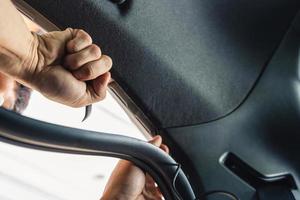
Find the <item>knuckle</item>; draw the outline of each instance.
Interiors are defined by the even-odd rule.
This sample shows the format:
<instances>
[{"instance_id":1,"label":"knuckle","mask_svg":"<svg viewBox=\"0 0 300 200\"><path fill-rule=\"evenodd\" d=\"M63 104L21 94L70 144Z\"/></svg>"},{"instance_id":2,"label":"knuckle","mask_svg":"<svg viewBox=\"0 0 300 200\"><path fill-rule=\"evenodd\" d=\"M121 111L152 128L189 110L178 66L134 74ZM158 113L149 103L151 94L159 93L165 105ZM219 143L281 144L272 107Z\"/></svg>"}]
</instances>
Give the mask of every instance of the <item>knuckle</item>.
<instances>
[{"instance_id":1,"label":"knuckle","mask_svg":"<svg viewBox=\"0 0 300 200\"><path fill-rule=\"evenodd\" d=\"M102 57L101 56L101 49L99 48L100 47L94 44L93 43L90 47L90 53L94 56L98 58Z\"/></svg>"},{"instance_id":2,"label":"knuckle","mask_svg":"<svg viewBox=\"0 0 300 200\"><path fill-rule=\"evenodd\" d=\"M109 56L105 55L104 54L103 58L105 61L106 66L109 68L111 68L113 64L113 61L112 60Z\"/></svg>"},{"instance_id":3,"label":"knuckle","mask_svg":"<svg viewBox=\"0 0 300 200\"><path fill-rule=\"evenodd\" d=\"M78 32L78 34L83 41L88 43L92 43L92 39L90 35L84 31L80 29Z\"/></svg>"},{"instance_id":4,"label":"knuckle","mask_svg":"<svg viewBox=\"0 0 300 200\"><path fill-rule=\"evenodd\" d=\"M78 50L76 49L77 47L76 41L72 40L66 45L68 45L67 48L72 50L74 51Z\"/></svg>"},{"instance_id":5,"label":"knuckle","mask_svg":"<svg viewBox=\"0 0 300 200\"><path fill-rule=\"evenodd\" d=\"M74 31L73 28L69 27L64 30L67 31L73 32Z\"/></svg>"},{"instance_id":6,"label":"knuckle","mask_svg":"<svg viewBox=\"0 0 300 200\"><path fill-rule=\"evenodd\" d=\"M83 34L86 32L82 29L76 29L77 33L78 34L82 35Z\"/></svg>"},{"instance_id":7,"label":"knuckle","mask_svg":"<svg viewBox=\"0 0 300 200\"><path fill-rule=\"evenodd\" d=\"M69 33L73 38L74 34L74 29L70 27L69 27L65 29L66 32L70 32Z\"/></svg>"}]
</instances>

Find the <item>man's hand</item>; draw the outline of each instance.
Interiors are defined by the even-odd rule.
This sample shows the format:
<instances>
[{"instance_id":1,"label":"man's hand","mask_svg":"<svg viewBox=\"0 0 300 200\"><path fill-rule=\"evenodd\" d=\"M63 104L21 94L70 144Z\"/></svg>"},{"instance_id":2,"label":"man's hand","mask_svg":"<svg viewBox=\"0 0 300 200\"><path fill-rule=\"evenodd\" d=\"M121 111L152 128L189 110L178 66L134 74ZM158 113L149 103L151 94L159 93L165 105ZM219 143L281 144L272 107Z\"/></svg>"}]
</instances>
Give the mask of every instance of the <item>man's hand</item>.
<instances>
[{"instance_id":1,"label":"man's hand","mask_svg":"<svg viewBox=\"0 0 300 200\"><path fill-rule=\"evenodd\" d=\"M55 101L74 107L79 107L91 104L103 99L105 96L108 83L110 79L110 75L109 71L112 65L112 61L108 56L102 55L99 47L93 44L90 36L84 31L70 28L64 31L51 32L41 36L30 33L21 16L10 0L0 0L0 72L13 78L23 84L39 91L45 96Z\"/></svg>"},{"instance_id":2,"label":"man's hand","mask_svg":"<svg viewBox=\"0 0 300 200\"><path fill-rule=\"evenodd\" d=\"M103 196L100 200L162 200L162 195L155 183L153 179L147 174L146 174L140 169L129 162L124 160L121 160L116 167L113 172L106 186ZM161 148L163 150L168 153L169 151L168 147L162 143L162 138L159 136L155 136L149 143Z\"/></svg>"},{"instance_id":3,"label":"man's hand","mask_svg":"<svg viewBox=\"0 0 300 200\"><path fill-rule=\"evenodd\" d=\"M24 66L20 81L33 88L39 91L45 96L50 99L69 106L75 107L79 107L91 104L102 100L105 96L108 84L110 80L110 73L108 72L112 66L112 62L111 58L102 54L100 49L97 45L93 44L90 36L85 32L81 30L68 28L64 31L51 32L40 36L33 34L34 39L32 41L32 51L23 64Z\"/></svg>"}]
</instances>

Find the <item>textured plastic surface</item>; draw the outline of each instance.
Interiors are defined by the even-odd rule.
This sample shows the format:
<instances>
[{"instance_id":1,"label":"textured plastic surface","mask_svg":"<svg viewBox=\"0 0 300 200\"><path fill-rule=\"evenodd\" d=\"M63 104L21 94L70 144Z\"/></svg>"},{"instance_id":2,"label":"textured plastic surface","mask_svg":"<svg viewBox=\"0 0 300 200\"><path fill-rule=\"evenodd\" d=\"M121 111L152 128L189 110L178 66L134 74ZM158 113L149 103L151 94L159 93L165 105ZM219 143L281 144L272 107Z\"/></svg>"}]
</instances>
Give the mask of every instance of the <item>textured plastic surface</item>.
<instances>
[{"instance_id":1,"label":"textured plastic surface","mask_svg":"<svg viewBox=\"0 0 300 200\"><path fill-rule=\"evenodd\" d=\"M108 0L82 0L78 1L70 0L25 0L57 25L63 28L68 26L83 28L92 34L94 39L102 48L104 53L111 55L114 61L113 76L144 111L160 127L170 127L194 124L205 122L219 118L233 111L244 99L252 87L264 66L282 38L300 5L300 0L254 0L250 1L234 0L223 1L217 0L174 0L170 1L154 0L129 0L120 6L115 5Z\"/></svg>"},{"instance_id":2,"label":"textured plastic surface","mask_svg":"<svg viewBox=\"0 0 300 200\"><path fill-rule=\"evenodd\" d=\"M260 189L258 192L258 199L261 200L295 200L294 196L293 195L290 190L284 187L279 187L273 186L275 187L269 187Z\"/></svg>"},{"instance_id":3,"label":"textured plastic surface","mask_svg":"<svg viewBox=\"0 0 300 200\"><path fill-rule=\"evenodd\" d=\"M94 1L90 0L75 1L67 0L25 0L61 27L71 26L84 28L93 34L96 42L103 45L104 52L111 54L115 62L113 74L117 80L146 113L162 127L180 126L211 121L200 125L162 130L165 139L172 148L174 154L188 174L200 198L207 191L222 190L236 194L242 200L256 200L255 190L221 165L219 159L226 152L232 152L264 176L285 173L290 173L294 178L298 187L300 183L299 131L300 121L299 35L300 25L290 30L275 55L273 54L299 8L300 0L257 0L251 1L231 0L227 1L207 0L174 1L148 0L129 1L127 5L117 6L105 0ZM254 84L263 70L263 66L269 64L254 88ZM294 191L296 199L300 199L299 190Z\"/></svg>"},{"instance_id":4,"label":"textured plastic surface","mask_svg":"<svg viewBox=\"0 0 300 200\"><path fill-rule=\"evenodd\" d=\"M176 128L167 130L165 137L177 147L174 153L178 161L182 162L189 175L193 180L193 185L199 187L197 191L224 190L235 194L242 200L256 200L255 192L254 188L247 184L223 166L219 161L225 152L232 152L261 174L266 176L283 174L288 173L292 175L296 182L297 188L300 186L300 158L299 154L300 150L300 91L299 58L300 36L292 27L282 43L280 47L268 65L262 76L246 101L234 112L225 118L208 123L196 126ZM300 199L300 193L298 188L293 190L296 199Z\"/></svg>"}]
</instances>

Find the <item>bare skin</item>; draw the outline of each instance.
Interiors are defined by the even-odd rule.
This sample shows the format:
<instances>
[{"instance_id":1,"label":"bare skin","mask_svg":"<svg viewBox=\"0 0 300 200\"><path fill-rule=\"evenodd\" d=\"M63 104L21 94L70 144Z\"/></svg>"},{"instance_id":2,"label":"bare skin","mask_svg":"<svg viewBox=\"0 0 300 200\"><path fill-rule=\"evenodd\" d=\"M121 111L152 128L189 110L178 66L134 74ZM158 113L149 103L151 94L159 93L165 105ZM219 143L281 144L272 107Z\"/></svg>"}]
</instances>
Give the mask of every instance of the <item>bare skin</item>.
<instances>
[{"instance_id":1,"label":"bare skin","mask_svg":"<svg viewBox=\"0 0 300 200\"><path fill-rule=\"evenodd\" d=\"M63 104L74 107L80 107L94 103L102 100L105 96L110 77L109 71L112 66L112 61L110 57L102 54L100 49L97 45L93 44L90 36L82 30L68 28L65 31L53 32L40 36L32 33L28 30L22 18L9 0L0 0L0 19L8 19L0 21L0 71L6 75L29 87L38 91L48 98Z\"/></svg>"},{"instance_id":2,"label":"bare skin","mask_svg":"<svg viewBox=\"0 0 300 200\"><path fill-rule=\"evenodd\" d=\"M162 200L162 195L159 189L155 184L154 180L147 174L146 174L140 169L129 162L124 160L121 160L116 167L113 172L106 186L103 196L100 200ZM169 153L169 149L166 145L162 144L162 138L159 136L157 136L148 142L162 149L167 153Z\"/></svg>"},{"instance_id":3,"label":"bare skin","mask_svg":"<svg viewBox=\"0 0 300 200\"><path fill-rule=\"evenodd\" d=\"M82 30L68 28L64 31L55 32L51 32L41 36L31 33L27 28L22 18L11 2L10 0L0 0L0 70L3 89L8 95L13 86L13 79L31 88L40 92L45 96L50 99L63 104L74 107L82 107L102 100L105 96L110 77L109 71L112 66L112 61L110 57L103 55L100 48L93 43L89 34ZM153 179L131 163L121 160L112 174L103 195L102 200L158 200L163 198ZM150 143L168 152L167 146L163 145L161 137L155 137Z\"/></svg>"}]
</instances>

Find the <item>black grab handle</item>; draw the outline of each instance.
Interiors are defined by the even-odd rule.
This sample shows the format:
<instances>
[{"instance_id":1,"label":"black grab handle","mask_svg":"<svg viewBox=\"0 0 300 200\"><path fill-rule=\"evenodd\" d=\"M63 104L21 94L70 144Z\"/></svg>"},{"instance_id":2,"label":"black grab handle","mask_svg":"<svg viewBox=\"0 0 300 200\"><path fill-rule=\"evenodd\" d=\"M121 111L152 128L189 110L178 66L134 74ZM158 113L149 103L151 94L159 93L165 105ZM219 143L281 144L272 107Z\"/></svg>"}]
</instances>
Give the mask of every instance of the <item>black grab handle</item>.
<instances>
[{"instance_id":1,"label":"black grab handle","mask_svg":"<svg viewBox=\"0 0 300 200\"><path fill-rule=\"evenodd\" d=\"M176 161L160 149L148 143L137 139L124 136L97 132L78 129L61 126L48 123L22 116L13 112L0 108L0 140L22 146L41 149L51 151L58 151L68 153L109 156L129 160L152 176L159 186L166 200L195 200L196 198L189 182L186 176Z\"/></svg>"}]
</instances>

